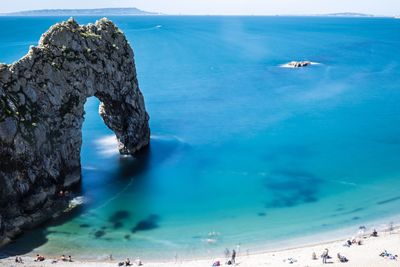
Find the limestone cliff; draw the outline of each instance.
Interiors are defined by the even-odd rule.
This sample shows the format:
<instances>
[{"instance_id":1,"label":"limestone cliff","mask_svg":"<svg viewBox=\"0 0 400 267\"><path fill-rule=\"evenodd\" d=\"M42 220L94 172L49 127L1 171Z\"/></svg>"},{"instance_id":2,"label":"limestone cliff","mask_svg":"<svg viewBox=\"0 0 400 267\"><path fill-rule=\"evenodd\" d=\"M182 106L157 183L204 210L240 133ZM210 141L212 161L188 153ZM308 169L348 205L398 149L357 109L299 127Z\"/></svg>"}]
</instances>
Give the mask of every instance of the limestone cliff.
<instances>
[{"instance_id":1,"label":"limestone cliff","mask_svg":"<svg viewBox=\"0 0 400 267\"><path fill-rule=\"evenodd\" d=\"M54 211L62 206L57 199L57 191L67 188L79 182L81 178L80 151L82 142L81 130L84 119L84 105L87 97L96 96L101 102L99 112L105 123L116 135L119 142L119 149L122 154L132 154L148 144L150 133L147 114L143 98L138 86L133 52L123 33L110 20L102 19L93 24L81 26L72 19L55 25L41 36L38 46L30 48L28 54L18 61L10 65L0 64L0 244L7 242L24 229L48 219Z\"/></svg>"}]
</instances>

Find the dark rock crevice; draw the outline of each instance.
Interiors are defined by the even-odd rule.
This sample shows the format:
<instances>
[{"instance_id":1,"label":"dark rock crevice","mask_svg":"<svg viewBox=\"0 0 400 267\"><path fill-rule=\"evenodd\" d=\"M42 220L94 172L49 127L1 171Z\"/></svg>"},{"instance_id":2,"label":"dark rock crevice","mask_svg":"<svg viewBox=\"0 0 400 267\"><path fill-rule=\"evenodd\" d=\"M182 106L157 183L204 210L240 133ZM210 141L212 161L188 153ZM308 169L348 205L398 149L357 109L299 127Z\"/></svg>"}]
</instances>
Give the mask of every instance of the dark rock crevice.
<instances>
[{"instance_id":1,"label":"dark rock crevice","mask_svg":"<svg viewBox=\"0 0 400 267\"><path fill-rule=\"evenodd\" d=\"M84 104L88 97L95 96L101 101L99 112L105 123L116 134L120 154L133 154L149 144L150 132L148 124L149 117L145 109L144 100L138 85L133 52L123 33L110 20L102 19L93 24L81 26L71 19L66 22L59 23L51 27L40 39L38 46L30 48L28 54L13 64L0 64L0 245L6 243L26 228L31 227L48 219L65 204L56 194L61 190L78 184L81 178L80 151L82 143L82 126L84 119Z\"/></svg>"}]
</instances>

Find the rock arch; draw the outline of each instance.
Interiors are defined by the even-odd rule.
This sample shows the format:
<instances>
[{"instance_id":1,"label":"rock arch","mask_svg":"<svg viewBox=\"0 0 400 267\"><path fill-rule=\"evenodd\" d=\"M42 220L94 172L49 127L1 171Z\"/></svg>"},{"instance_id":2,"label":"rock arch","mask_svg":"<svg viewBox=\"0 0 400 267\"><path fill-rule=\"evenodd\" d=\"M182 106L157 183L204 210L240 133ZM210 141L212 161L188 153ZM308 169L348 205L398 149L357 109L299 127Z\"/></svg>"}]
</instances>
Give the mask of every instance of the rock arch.
<instances>
[{"instance_id":1,"label":"rock arch","mask_svg":"<svg viewBox=\"0 0 400 267\"><path fill-rule=\"evenodd\" d=\"M81 129L84 119L84 104L88 97L94 96L101 100L99 112L105 123L115 133L118 140L120 153L125 154L132 154L148 145L150 136L148 123L149 117L146 111L143 97L138 86L133 52L123 33L110 20L102 19L93 24L79 26L72 18L67 21L56 24L41 36L38 46L30 48L28 54L18 61L10 65L0 64L0 244L6 242L23 229L47 219L55 210L58 202L55 196L60 188L70 187L81 180L80 152L82 141Z\"/></svg>"}]
</instances>

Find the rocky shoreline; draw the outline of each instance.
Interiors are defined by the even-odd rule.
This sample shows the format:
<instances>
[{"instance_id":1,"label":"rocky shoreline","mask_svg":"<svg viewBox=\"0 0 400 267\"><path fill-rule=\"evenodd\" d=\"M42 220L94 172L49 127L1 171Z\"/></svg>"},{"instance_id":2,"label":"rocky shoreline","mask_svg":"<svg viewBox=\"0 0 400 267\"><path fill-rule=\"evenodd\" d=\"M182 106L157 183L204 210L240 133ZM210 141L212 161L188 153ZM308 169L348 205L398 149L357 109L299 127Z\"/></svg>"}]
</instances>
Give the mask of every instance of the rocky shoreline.
<instances>
[{"instance_id":1,"label":"rocky shoreline","mask_svg":"<svg viewBox=\"0 0 400 267\"><path fill-rule=\"evenodd\" d=\"M38 46L30 47L28 54L13 64L0 64L0 245L6 244L25 229L31 228L46 221L68 206L68 199L59 192L67 190L80 183L81 177L80 151L82 143L82 126L84 119L84 105L88 97L95 96L101 101L99 112L106 125L115 133L118 140L118 147L121 154L133 154L149 144L150 132L148 123L149 117L146 111L143 97L138 84L133 52L123 33L109 19L102 19L93 24L81 26L72 19L56 24L41 36Z\"/></svg>"}]
</instances>

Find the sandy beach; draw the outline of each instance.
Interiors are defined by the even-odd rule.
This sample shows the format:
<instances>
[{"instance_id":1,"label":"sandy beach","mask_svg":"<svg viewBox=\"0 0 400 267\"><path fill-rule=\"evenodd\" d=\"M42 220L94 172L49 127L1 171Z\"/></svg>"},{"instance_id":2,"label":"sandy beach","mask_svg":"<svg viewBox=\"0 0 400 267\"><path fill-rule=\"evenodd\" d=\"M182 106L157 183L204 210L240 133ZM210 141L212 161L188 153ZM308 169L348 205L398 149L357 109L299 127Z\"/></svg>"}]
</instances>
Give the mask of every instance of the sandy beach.
<instances>
[{"instance_id":1,"label":"sandy beach","mask_svg":"<svg viewBox=\"0 0 400 267\"><path fill-rule=\"evenodd\" d=\"M362 241L362 245L354 244L348 247L344 245L347 239L342 239L334 241L305 246L289 249L285 249L273 252L269 252L245 255L247 254L239 251L236 261L236 265L245 267L260 266L326 266L322 262L321 255L325 249L329 249L329 255L332 258L327 260L328 266L360 266L364 267L389 266L399 266L399 261L380 256L384 250L394 255L400 254L400 230L397 228L391 232L385 231L379 232L378 237L373 237L366 235L358 239ZM54 259L47 257L45 261L38 263L34 261L34 255L20 255L24 262L23 264L14 262L15 258L11 257L0 260L0 266L64 266L68 267L87 266L118 266L118 262L125 260L123 259L118 259L103 261L80 261L78 257L74 258L74 262L62 262L52 263ZM143 266L182 266L189 267L210 266L217 261L221 261L221 266L225 265L226 259L222 258L217 258L213 259L209 259L169 262L143 262ZM343 263L339 262L337 256L337 252L346 257L350 261ZM317 259L312 259L313 252L317 254ZM130 261L135 262L134 257ZM137 266L134 262L132 266Z\"/></svg>"}]
</instances>

